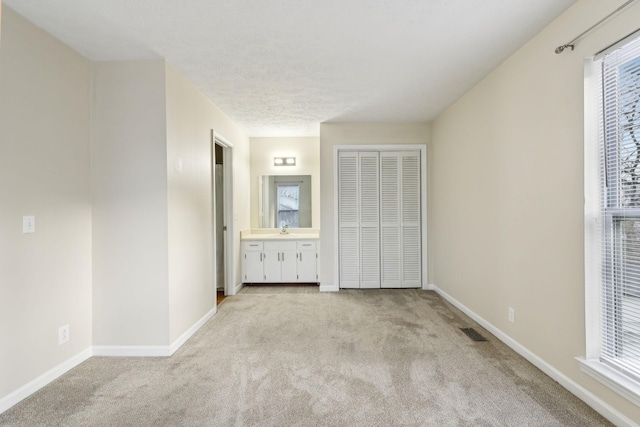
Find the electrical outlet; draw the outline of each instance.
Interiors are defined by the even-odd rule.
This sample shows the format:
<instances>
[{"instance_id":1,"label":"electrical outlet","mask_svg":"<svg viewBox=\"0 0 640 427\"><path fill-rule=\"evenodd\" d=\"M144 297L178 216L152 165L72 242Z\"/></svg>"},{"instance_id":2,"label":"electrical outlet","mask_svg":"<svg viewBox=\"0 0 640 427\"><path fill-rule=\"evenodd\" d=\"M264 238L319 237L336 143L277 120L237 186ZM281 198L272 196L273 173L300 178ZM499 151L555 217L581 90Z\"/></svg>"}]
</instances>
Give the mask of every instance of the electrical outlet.
<instances>
[{"instance_id":1,"label":"electrical outlet","mask_svg":"<svg viewBox=\"0 0 640 427\"><path fill-rule=\"evenodd\" d=\"M510 307L508 309L508 319L511 323L515 323L515 309Z\"/></svg>"},{"instance_id":2,"label":"electrical outlet","mask_svg":"<svg viewBox=\"0 0 640 427\"><path fill-rule=\"evenodd\" d=\"M68 324L63 326L59 327L59 332L58 336L59 340L59 345L61 345L64 343L68 342L70 338L70 328Z\"/></svg>"},{"instance_id":3,"label":"electrical outlet","mask_svg":"<svg viewBox=\"0 0 640 427\"><path fill-rule=\"evenodd\" d=\"M35 231L35 217L33 216L23 216L23 232L24 234L29 233L34 233Z\"/></svg>"}]
</instances>

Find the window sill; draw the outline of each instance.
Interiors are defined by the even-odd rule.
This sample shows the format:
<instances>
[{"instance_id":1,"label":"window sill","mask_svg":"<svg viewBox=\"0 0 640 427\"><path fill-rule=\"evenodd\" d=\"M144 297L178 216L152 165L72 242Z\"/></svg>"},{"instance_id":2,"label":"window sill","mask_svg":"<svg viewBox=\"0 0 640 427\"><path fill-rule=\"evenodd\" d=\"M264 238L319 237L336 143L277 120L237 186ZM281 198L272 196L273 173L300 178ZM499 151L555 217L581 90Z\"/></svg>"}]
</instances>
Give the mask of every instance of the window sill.
<instances>
[{"instance_id":1,"label":"window sill","mask_svg":"<svg viewBox=\"0 0 640 427\"><path fill-rule=\"evenodd\" d=\"M596 360L592 359L588 360L583 358L575 358L579 361L581 371L585 373L608 387L634 404L640 407L640 383L632 380L621 374L615 370Z\"/></svg>"}]
</instances>

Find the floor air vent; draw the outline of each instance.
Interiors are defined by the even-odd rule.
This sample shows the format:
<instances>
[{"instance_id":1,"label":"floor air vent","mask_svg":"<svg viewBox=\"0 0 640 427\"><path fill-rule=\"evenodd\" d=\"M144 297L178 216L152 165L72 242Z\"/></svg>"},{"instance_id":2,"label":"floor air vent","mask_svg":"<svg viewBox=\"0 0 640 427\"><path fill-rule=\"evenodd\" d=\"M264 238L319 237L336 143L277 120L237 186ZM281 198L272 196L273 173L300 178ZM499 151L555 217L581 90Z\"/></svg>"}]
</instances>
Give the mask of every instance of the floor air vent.
<instances>
[{"instance_id":1,"label":"floor air vent","mask_svg":"<svg viewBox=\"0 0 640 427\"><path fill-rule=\"evenodd\" d=\"M487 339L477 332L475 329L471 328L460 328L468 337L474 341L487 341Z\"/></svg>"}]
</instances>

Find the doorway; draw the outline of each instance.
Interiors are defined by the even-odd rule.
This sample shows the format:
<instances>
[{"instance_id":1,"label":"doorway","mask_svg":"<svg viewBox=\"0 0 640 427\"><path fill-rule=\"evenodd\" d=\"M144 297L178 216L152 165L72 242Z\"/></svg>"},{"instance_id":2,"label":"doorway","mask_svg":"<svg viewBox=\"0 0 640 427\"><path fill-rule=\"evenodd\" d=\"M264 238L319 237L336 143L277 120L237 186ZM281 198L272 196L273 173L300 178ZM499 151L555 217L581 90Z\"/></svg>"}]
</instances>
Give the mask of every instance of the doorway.
<instances>
[{"instance_id":1,"label":"doorway","mask_svg":"<svg viewBox=\"0 0 640 427\"><path fill-rule=\"evenodd\" d=\"M215 209L214 213L215 231L216 241L215 239L216 267L216 281L217 301L218 305L225 297L225 240L224 201L224 170L223 147L214 141L214 203Z\"/></svg>"},{"instance_id":2,"label":"doorway","mask_svg":"<svg viewBox=\"0 0 640 427\"><path fill-rule=\"evenodd\" d=\"M213 246L215 277L214 284L217 296L217 303L221 302L226 296L230 296L236 293L233 255L235 243L233 238L234 234L233 219L233 173L232 169L233 145L224 138L212 130L212 147L213 217Z\"/></svg>"}]
</instances>

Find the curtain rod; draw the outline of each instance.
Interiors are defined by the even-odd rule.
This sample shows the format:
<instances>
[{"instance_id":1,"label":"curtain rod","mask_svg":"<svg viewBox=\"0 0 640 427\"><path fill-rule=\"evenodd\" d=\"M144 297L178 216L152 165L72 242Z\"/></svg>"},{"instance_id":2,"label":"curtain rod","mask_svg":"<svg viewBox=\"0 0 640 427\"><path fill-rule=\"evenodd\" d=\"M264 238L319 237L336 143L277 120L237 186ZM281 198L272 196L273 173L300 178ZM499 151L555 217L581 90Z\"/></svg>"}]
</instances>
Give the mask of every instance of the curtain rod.
<instances>
[{"instance_id":1,"label":"curtain rod","mask_svg":"<svg viewBox=\"0 0 640 427\"><path fill-rule=\"evenodd\" d=\"M595 54L594 59L598 59L603 54L608 53L611 49L616 47L620 44L633 36L637 33L640 32L640 28L633 31L627 35L607 46Z\"/></svg>"},{"instance_id":2,"label":"curtain rod","mask_svg":"<svg viewBox=\"0 0 640 427\"><path fill-rule=\"evenodd\" d=\"M576 37L572 40L560 46L555 49L555 53L558 54L562 53L566 48L570 48L573 52L575 42L582 38L587 34L607 20L635 1L636 0L628 0L620 6L615 10L592 26Z\"/></svg>"}]
</instances>

